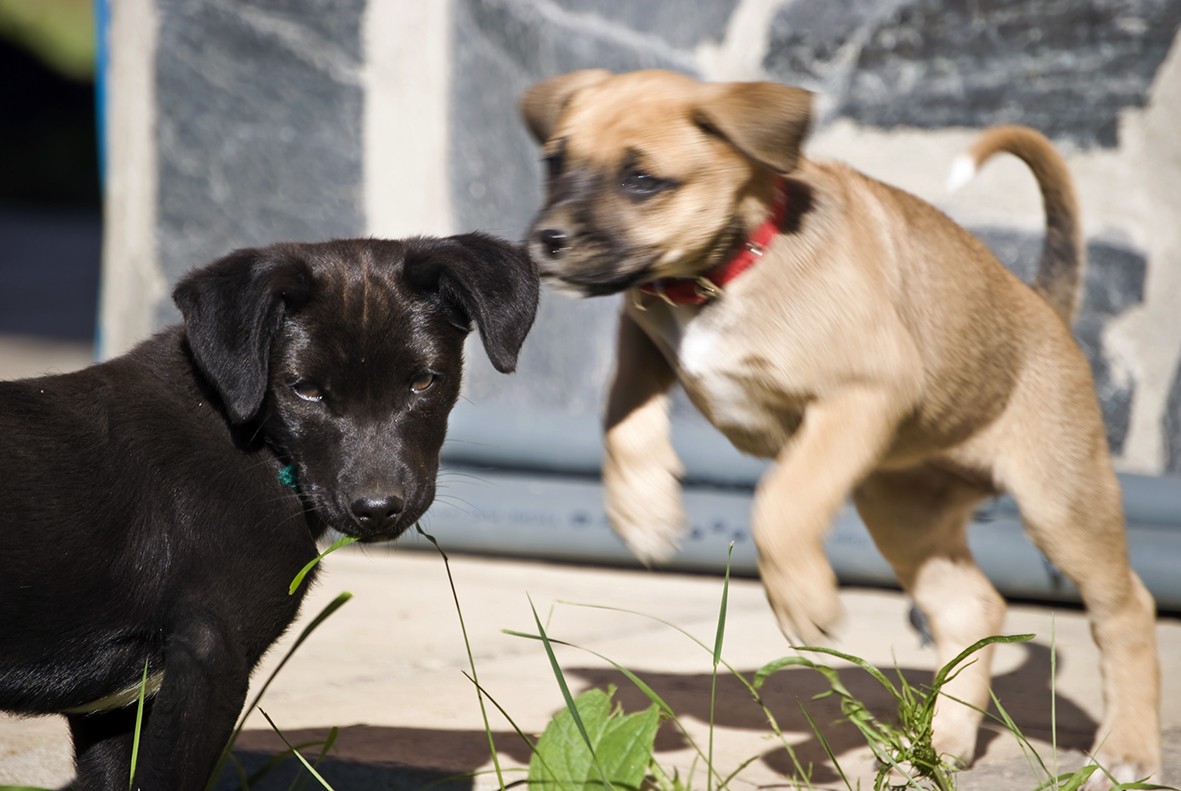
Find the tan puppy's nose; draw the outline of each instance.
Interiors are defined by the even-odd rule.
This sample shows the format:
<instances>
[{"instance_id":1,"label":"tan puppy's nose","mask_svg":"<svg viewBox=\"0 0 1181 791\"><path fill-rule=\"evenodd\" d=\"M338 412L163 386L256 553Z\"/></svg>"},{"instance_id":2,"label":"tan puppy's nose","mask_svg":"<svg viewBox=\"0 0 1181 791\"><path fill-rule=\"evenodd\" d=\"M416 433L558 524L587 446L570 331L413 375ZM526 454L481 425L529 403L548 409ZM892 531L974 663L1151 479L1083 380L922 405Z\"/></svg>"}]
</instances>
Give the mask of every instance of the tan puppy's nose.
<instances>
[{"instance_id":1,"label":"tan puppy's nose","mask_svg":"<svg viewBox=\"0 0 1181 791\"><path fill-rule=\"evenodd\" d=\"M549 228L540 230L537 234L537 238L550 258L557 259L561 257L565 251L569 249L569 238L565 232L558 229Z\"/></svg>"}]
</instances>

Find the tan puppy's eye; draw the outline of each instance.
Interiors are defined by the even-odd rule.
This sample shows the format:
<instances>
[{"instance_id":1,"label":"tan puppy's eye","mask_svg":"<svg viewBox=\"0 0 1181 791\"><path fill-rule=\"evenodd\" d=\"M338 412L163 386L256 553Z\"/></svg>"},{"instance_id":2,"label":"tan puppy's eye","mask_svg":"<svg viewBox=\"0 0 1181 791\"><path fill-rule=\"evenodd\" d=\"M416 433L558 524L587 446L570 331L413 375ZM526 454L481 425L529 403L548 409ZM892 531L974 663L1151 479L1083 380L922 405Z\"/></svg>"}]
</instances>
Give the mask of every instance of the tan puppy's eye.
<instances>
[{"instance_id":1,"label":"tan puppy's eye","mask_svg":"<svg viewBox=\"0 0 1181 791\"><path fill-rule=\"evenodd\" d=\"M547 146L542 160L546 170L547 179L552 180L560 176L565 167L565 155L566 145L564 139L560 139Z\"/></svg>"},{"instance_id":2,"label":"tan puppy's eye","mask_svg":"<svg viewBox=\"0 0 1181 791\"><path fill-rule=\"evenodd\" d=\"M546 170L547 178L552 180L560 175L563 169L564 163L564 158L562 152L558 151L544 157L543 162Z\"/></svg>"},{"instance_id":3,"label":"tan puppy's eye","mask_svg":"<svg viewBox=\"0 0 1181 791\"><path fill-rule=\"evenodd\" d=\"M410 383L410 389L416 393L423 393L433 386L439 377L435 374L430 372L422 372L414 377Z\"/></svg>"},{"instance_id":4,"label":"tan puppy's eye","mask_svg":"<svg viewBox=\"0 0 1181 791\"><path fill-rule=\"evenodd\" d=\"M322 401L324 394L323 389L317 384L309 380L300 380L290 386L300 399L310 402L318 402Z\"/></svg>"},{"instance_id":5,"label":"tan puppy's eye","mask_svg":"<svg viewBox=\"0 0 1181 791\"><path fill-rule=\"evenodd\" d=\"M622 191L630 197L637 199L644 199L676 186L673 181L655 176L642 171L633 169L625 173L620 184Z\"/></svg>"}]
</instances>

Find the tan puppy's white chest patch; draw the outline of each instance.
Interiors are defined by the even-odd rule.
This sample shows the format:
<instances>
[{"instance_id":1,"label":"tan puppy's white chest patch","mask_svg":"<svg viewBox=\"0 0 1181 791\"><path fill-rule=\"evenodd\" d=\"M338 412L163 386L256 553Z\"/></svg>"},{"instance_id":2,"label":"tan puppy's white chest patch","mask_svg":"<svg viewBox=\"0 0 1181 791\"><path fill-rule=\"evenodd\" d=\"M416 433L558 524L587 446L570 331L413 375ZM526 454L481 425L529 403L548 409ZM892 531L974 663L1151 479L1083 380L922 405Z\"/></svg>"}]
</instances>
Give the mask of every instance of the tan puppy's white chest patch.
<instances>
[{"instance_id":1,"label":"tan puppy's white chest patch","mask_svg":"<svg viewBox=\"0 0 1181 791\"><path fill-rule=\"evenodd\" d=\"M669 311L675 330L669 339L669 346L676 352L676 364L683 377L696 380L709 378L717 370L716 358L720 342L724 341L724 334L717 321L711 322L700 317L698 311L690 308L675 308Z\"/></svg>"},{"instance_id":2,"label":"tan puppy's white chest patch","mask_svg":"<svg viewBox=\"0 0 1181 791\"><path fill-rule=\"evenodd\" d=\"M689 307L675 307L661 310L661 317L649 316L642 323L654 337L672 364L684 389L696 407L741 450L760 456L774 456L790 434L781 415L763 398L759 375L741 355L735 356L734 349L742 347L733 338L742 329L732 319L715 313L703 314L700 310Z\"/></svg>"}]
</instances>

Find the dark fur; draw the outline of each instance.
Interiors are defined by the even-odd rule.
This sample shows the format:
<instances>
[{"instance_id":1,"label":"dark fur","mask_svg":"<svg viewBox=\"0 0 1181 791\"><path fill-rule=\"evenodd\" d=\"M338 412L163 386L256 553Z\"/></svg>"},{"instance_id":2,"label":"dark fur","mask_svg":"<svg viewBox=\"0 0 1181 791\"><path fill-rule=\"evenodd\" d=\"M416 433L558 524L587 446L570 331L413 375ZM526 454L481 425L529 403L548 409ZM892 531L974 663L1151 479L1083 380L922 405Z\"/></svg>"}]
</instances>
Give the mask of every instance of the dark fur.
<instances>
[{"instance_id":1,"label":"dark fur","mask_svg":"<svg viewBox=\"0 0 1181 791\"><path fill-rule=\"evenodd\" d=\"M445 239L355 240L239 251L185 277L173 294L186 323L163 331L124 356L73 374L0 384L0 475L6 494L0 531L0 709L29 714L63 713L138 683L144 667L165 673L163 685L149 705L136 777L139 789L182 791L202 788L241 710L252 668L296 615L306 584L292 597L286 591L295 573L316 554L316 541L328 527L369 539L392 539L416 522L431 502L447 417L459 393L464 339L473 322L495 367L510 372L535 314L539 286L534 268L517 248L487 236L472 234ZM134 707L68 716L76 750L79 790L127 788ZM318 384L323 400L305 401L291 387L300 381ZM279 471L290 462L298 470L298 493L280 483ZM421 394L410 387L426 371L438 376ZM385 512L365 513L375 501Z\"/></svg>"}]
</instances>

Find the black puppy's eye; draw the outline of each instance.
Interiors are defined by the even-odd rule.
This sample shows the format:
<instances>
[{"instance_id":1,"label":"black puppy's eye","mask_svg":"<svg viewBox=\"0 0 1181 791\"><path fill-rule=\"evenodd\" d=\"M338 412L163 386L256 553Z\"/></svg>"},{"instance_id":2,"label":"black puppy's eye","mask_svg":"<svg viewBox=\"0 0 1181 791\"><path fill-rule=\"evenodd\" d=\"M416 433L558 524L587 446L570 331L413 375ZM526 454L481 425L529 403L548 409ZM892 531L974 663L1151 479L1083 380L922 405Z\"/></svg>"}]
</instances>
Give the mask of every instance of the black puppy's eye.
<instances>
[{"instance_id":1,"label":"black puppy's eye","mask_svg":"<svg viewBox=\"0 0 1181 791\"><path fill-rule=\"evenodd\" d=\"M410 389L416 393L423 393L433 386L439 377L435 374L430 372L422 372L414 377L410 383Z\"/></svg>"},{"instance_id":2,"label":"black puppy's eye","mask_svg":"<svg viewBox=\"0 0 1181 791\"><path fill-rule=\"evenodd\" d=\"M309 380L299 380L291 386L296 395L304 401L315 402L319 402L323 399L324 395L323 389L317 384Z\"/></svg>"},{"instance_id":3,"label":"black puppy's eye","mask_svg":"<svg viewBox=\"0 0 1181 791\"><path fill-rule=\"evenodd\" d=\"M622 190L630 197L638 199L645 199L673 187L674 181L654 176L645 172L633 169L625 173L620 184Z\"/></svg>"}]
</instances>

